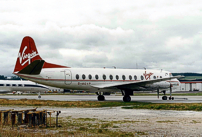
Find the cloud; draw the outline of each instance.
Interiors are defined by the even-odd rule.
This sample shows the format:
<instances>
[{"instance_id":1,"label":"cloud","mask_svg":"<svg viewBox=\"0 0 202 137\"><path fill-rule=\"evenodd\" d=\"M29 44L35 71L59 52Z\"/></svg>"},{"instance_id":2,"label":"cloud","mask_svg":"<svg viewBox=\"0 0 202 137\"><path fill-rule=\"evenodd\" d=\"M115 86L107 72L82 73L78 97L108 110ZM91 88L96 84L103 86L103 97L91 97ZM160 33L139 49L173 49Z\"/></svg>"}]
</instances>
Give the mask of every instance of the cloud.
<instances>
[{"instance_id":1,"label":"cloud","mask_svg":"<svg viewBox=\"0 0 202 137\"><path fill-rule=\"evenodd\" d=\"M83 1L79 0L71 1L65 1L61 0L60 2L54 0L46 1L19 0L15 1L7 0L9 1L1 1L0 10L0 36L1 58L0 56L2 74L9 75L11 74L14 66L21 42L24 36L30 36L34 39L41 57L51 63L66 65L72 67L110 67L115 66L118 68L141 68L162 69L174 72L202 72L201 61L202 56L200 52L202 48L202 44L201 40L202 36L202 9L199 0L182 0L161 1L153 0L149 1L131 0L124 2L121 0L109 0L97 1L91 0Z\"/></svg>"}]
</instances>

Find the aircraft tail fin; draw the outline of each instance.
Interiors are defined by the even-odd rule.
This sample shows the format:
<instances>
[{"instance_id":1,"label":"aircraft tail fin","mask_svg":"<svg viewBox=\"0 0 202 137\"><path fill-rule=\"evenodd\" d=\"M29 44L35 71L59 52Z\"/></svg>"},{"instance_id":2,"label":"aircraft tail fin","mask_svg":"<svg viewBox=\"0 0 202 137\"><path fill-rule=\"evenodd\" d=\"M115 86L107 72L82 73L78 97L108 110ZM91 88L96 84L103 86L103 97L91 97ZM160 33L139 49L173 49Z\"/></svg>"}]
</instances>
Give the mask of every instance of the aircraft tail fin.
<instances>
[{"instance_id":1,"label":"aircraft tail fin","mask_svg":"<svg viewBox=\"0 0 202 137\"><path fill-rule=\"evenodd\" d=\"M31 37L27 36L23 38L20 49L18 55L16 63L14 70L14 72L18 72L23 69L34 61L37 60L42 60L42 59L38 53L37 49L36 48L34 40Z\"/></svg>"},{"instance_id":2,"label":"aircraft tail fin","mask_svg":"<svg viewBox=\"0 0 202 137\"><path fill-rule=\"evenodd\" d=\"M40 73L42 68L67 68L69 67L54 64L48 63L43 60L42 59L39 54L36 47L34 40L31 37L27 36L23 38L20 49L18 55L16 63L14 70L14 73L29 74L38 74Z\"/></svg>"}]
</instances>

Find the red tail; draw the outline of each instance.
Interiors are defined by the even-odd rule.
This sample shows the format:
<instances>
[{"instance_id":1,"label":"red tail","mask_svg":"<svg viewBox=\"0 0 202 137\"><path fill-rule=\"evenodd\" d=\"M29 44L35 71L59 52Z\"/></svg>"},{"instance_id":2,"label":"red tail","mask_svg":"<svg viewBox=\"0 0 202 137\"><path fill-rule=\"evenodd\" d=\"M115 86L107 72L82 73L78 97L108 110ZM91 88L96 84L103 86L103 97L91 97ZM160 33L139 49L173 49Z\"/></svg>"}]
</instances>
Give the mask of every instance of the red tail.
<instances>
[{"instance_id":1,"label":"red tail","mask_svg":"<svg viewBox=\"0 0 202 137\"><path fill-rule=\"evenodd\" d=\"M20 49L18 55L18 56L15 67L14 72L17 72L21 70L26 67L26 66L30 64L35 60L42 60L42 58L40 57L36 48L34 40L31 37L27 36L23 38Z\"/></svg>"},{"instance_id":2,"label":"red tail","mask_svg":"<svg viewBox=\"0 0 202 137\"><path fill-rule=\"evenodd\" d=\"M27 36L23 38L21 46L19 51L18 56L14 70L14 73L17 73L29 65L36 60L42 60L42 59L38 53L37 48L36 48L34 40L31 37ZM44 62L43 67L44 68L68 68L68 67Z\"/></svg>"}]
</instances>

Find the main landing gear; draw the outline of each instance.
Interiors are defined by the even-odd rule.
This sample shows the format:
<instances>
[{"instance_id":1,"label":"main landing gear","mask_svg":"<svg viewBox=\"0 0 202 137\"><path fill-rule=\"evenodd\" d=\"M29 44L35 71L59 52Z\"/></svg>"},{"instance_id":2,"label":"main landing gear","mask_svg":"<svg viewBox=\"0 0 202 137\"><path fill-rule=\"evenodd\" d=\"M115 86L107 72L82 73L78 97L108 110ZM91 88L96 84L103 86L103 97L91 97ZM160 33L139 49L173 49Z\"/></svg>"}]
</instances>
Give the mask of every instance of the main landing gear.
<instances>
[{"instance_id":1,"label":"main landing gear","mask_svg":"<svg viewBox=\"0 0 202 137\"><path fill-rule=\"evenodd\" d=\"M123 97L123 101L126 102L130 102L131 101L131 97L128 95L126 95Z\"/></svg>"},{"instance_id":2,"label":"main landing gear","mask_svg":"<svg viewBox=\"0 0 202 137\"><path fill-rule=\"evenodd\" d=\"M98 95L97 99L99 100L97 101L105 101L105 96L100 93L102 92L96 92L97 96Z\"/></svg>"},{"instance_id":3,"label":"main landing gear","mask_svg":"<svg viewBox=\"0 0 202 137\"><path fill-rule=\"evenodd\" d=\"M133 91L129 91L126 90L122 91L121 90L123 97L123 101L126 102L130 102L131 100L130 94L131 95L133 95Z\"/></svg>"},{"instance_id":4,"label":"main landing gear","mask_svg":"<svg viewBox=\"0 0 202 137\"><path fill-rule=\"evenodd\" d=\"M133 91L129 91L123 90L125 91L121 91L123 96L123 101L126 102L130 102L131 100L130 94L131 95L133 95ZM103 92L96 92L97 96L98 95L97 99L99 100L97 101L105 101L105 95L104 97Z\"/></svg>"}]
</instances>

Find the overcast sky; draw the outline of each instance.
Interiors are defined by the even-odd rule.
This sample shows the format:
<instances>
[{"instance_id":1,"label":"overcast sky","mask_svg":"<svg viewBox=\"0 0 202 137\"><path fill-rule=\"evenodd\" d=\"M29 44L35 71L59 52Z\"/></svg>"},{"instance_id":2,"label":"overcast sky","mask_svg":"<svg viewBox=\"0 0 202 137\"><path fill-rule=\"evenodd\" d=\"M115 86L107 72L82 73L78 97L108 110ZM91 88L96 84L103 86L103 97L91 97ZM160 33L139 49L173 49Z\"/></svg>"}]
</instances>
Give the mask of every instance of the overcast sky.
<instances>
[{"instance_id":1,"label":"overcast sky","mask_svg":"<svg viewBox=\"0 0 202 137\"><path fill-rule=\"evenodd\" d=\"M21 42L24 36L30 36L34 39L41 57L48 62L73 67L106 67L111 68L115 66L118 68L139 68L161 69L173 72L202 72L202 4L201 0L104 0L100 1L94 0L0 0L0 63L0 75L11 75L14 68Z\"/></svg>"}]
</instances>

